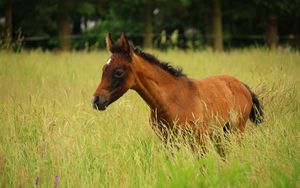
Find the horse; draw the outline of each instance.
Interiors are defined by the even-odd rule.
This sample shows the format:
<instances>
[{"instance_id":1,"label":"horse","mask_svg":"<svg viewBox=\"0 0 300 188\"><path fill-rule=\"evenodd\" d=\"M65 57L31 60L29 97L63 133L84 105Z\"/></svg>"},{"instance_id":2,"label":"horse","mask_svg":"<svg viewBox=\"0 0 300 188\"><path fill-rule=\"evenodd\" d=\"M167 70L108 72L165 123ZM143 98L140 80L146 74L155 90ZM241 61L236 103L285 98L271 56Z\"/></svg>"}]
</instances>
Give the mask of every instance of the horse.
<instances>
[{"instance_id":1,"label":"horse","mask_svg":"<svg viewBox=\"0 0 300 188\"><path fill-rule=\"evenodd\" d=\"M101 81L93 95L92 104L93 108L101 111L106 109L109 105L118 99L130 89L134 89L150 108L150 124L155 131L162 139L166 140L170 130L183 129L187 128L198 135L197 141L201 146L205 141L203 136L213 132L217 127L222 128L226 132L229 130L237 130L244 132L246 123L248 119L257 124L262 122L263 118L263 113L261 104L256 94L250 90L248 86L232 76L227 75L213 76L199 80L186 76L181 69L172 67L169 63L162 62L152 55L143 51L129 43L123 32L116 42L113 41L109 32L106 37L106 46L111 55L102 69L102 76Z\"/></svg>"}]
</instances>

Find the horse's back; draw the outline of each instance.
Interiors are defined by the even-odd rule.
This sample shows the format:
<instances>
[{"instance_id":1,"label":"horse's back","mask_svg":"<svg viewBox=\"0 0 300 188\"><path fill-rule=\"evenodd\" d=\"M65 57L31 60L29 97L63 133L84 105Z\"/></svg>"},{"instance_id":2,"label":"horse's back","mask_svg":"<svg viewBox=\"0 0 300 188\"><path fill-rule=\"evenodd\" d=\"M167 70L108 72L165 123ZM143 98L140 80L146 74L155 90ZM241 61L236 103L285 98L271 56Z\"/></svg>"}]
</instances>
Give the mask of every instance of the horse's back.
<instances>
[{"instance_id":1,"label":"horse's back","mask_svg":"<svg viewBox=\"0 0 300 188\"><path fill-rule=\"evenodd\" d=\"M242 120L244 122L248 119L252 106L252 101L251 94L242 82L235 78L231 76L225 75L209 77L197 81L197 84L200 98L206 107L206 111L207 115L206 119L215 119L215 117L211 117L212 115L217 117L225 122L230 121L231 123L240 124Z\"/></svg>"},{"instance_id":2,"label":"horse's back","mask_svg":"<svg viewBox=\"0 0 300 188\"><path fill-rule=\"evenodd\" d=\"M199 88L203 92L204 96L206 94L221 97L220 95L222 95L225 97L230 97L244 96L250 100L251 100L251 95L243 83L234 77L233 76L225 75L222 75L218 76L214 76L205 78L201 80L198 80L198 84L197 84Z\"/></svg>"}]
</instances>

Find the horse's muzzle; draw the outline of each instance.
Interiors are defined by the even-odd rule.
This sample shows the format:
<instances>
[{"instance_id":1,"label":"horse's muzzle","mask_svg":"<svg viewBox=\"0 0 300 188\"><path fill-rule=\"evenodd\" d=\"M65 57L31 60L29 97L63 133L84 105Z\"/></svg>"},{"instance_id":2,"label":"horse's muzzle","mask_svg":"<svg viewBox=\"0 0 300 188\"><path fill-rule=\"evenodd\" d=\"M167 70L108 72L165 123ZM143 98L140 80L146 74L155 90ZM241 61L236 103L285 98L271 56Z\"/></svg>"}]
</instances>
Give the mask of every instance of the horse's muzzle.
<instances>
[{"instance_id":1,"label":"horse's muzzle","mask_svg":"<svg viewBox=\"0 0 300 188\"><path fill-rule=\"evenodd\" d=\"M99 96L95 96L92 100L92 107L97 110L101 110L101 111L106 109L108 102L104 101L103 102Z\"/></svg>"}]
</instances>

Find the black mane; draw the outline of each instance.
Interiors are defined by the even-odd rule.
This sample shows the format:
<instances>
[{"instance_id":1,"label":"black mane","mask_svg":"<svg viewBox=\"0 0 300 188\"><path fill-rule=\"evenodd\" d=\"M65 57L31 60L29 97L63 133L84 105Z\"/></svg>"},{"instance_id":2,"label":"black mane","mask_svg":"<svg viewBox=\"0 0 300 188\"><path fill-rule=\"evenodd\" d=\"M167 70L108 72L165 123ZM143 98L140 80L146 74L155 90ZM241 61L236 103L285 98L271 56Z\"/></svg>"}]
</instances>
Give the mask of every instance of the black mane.
<instances>
[{"instance_id":1,"label":"black mane","mask_svg":"<svg viewBox=\"0 0 300 188\"><path fill-rule=\"evenodd\" d=\"M176 77L186 76L182 71L182 69L180 68L176 68L172 67L169 63L163 62L162 62L159 60L153 55L144 52L137 47L135 47L131 44L130 43L131 48L136 54L140 56L146 60L150 63L155 65L158 66L172 75ZM110 50L113 53L119 53L123 55L124 55L124 57L129 59L130 61L131 59L131 58L128 53L125 52L121 47L119 41L116 41Z\"/></svg>"},{"instance_id":2,"label":"black mane","mask_svg":"<svg viewBox=\"0 0 300 188\"><path fill-rule=\"evenodd\" d=\"M162 62L155 57L154 55L147 53L144 52L139 49L140 48L135 47L133 48L135 53L140 56L146 60L150 63L158 66L172 75L176 77L186 76L182 71L182 69L180 68L176 68L172 67L169 63L163 62Z\"/></svg>"}]
</instances>

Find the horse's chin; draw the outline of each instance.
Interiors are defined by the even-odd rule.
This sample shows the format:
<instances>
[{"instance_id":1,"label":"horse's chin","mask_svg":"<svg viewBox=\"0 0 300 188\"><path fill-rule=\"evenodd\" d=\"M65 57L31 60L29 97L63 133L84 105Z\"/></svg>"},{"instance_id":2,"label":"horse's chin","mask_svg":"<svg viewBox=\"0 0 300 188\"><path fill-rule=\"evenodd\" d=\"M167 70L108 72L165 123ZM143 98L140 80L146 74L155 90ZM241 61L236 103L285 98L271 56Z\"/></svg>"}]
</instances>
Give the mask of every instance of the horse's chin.
<instances>
[{"instance_id":1,"label":"horse's chin","mask_svg":"<svg viewBox=\"0 0 300 188\"><path fill-rule=\"evenodd\" d=\"M95 108L97 109L95 110L102 111L106 110L107 106L100 106Z\"/></svg>"},{"instance_id":2,"label":"horse's chin","mask_svg":"<svg viewBox=\"0 0 300 188\"><path fill-rule=\"evenodd\" d=\"M93 108L100 111L104 111L110 104L114 102L121 97L124 93L122 93L122 94L110 96L107 101L100 103L97 101L98 102L93 102L92 104Z\"/></svg>"},{"instance_id":3,"label":"horse's chin","mask_svg":"<svg viewBox=\"0 0 300 188\"><path fill-rule=\"evenodd\" d=\"M105 102L101 104L99 103L93 105L93 108L100 111L104 111L107 107L109 104L109 102Z\"/></svg>"}]
</instances>

